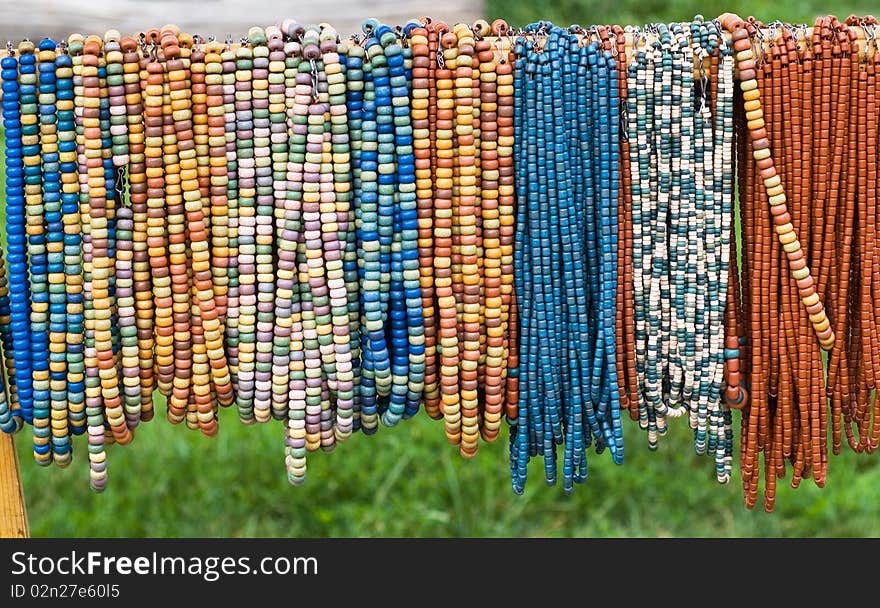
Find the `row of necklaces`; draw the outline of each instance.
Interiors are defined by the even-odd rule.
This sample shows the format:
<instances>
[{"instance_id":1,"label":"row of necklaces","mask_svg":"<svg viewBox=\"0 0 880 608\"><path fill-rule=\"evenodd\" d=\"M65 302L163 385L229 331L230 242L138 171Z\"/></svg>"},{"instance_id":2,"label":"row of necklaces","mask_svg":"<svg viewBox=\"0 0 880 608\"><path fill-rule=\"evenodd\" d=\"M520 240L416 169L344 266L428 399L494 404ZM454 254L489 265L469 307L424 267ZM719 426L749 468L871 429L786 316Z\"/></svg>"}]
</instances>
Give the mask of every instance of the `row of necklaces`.
<instances>
[{"instance_id":1,"label":"row of necklaces","mask_svg":"<svg viewBox=\"0 0 880 608\"><path fill-rule=\"evenodd\" d=\"M523 493L531 457L542 456L546 480L569 492L586 478L589 447L623 462L622 410L628 410L654 449L674 418L687 418L697 453L711 455L720 483L733 475L732 409L742 410L739 455L747 507L755 506L763 469L765 509L773 509L777 478L826 480L828 432L834 454L845 440L855 451L875 451L880 433L875 397L876 341L874 222L876 167L850 138L869 149L877 143L875 19L818 19L813 29L723 15L717 20L629 27L560 28L543 21L515 31L502 22L449 25L426 18L395 28L367 19L362 34L345 41L327 24L306 27L290 20L225 42L191 36L170 25L128 38L117 33L11 46L1 61L8 247L0 259L0 429L11 433L30 423L37 463L69 465L76 435L86 435L92 488L107 486L107 446L132 442L139 424L154 417L154 392L165 398L167 420L214 436L220 407L233 407L243 424L283 420L287 479L302 484L309 452L330 450L358 430L367 435L424 411L443 423L446 438L465 458L499 437L506 418L513 490Z\"/></svg>"},{"instance_id":2,"label":"row of necklaces","mask_svg":"<svg viewBox=\"0 0 880 608\"><path fill-rule=\"evenodd\" d=\"M479 438L497 439L503 414L516 408L515 348L509 347L513 300L513 69L506 52L496 52L484 38L493 31L487 22L452 27L426 20L395 29L371 19L364 22L364 36L344 43L329 25L305 27L289 20L276 27L252 28L240 42L204 40L168 26L131 38L110 30L104 37L75 35L63 43L24 41L2 59L10 283L0 280L0 331L8 374L0 400L0 427L9 433L31 423L37 463L70 463L74 435L87 434L92 487L100 492L107 483L106 445L130 443L139 424L152 418L154 390L166 398L168 419L211 436L218 432L218 408L234 406L242 424L284 420L287 474L293 485L305 480L307 452L331 449L357 429L369 434L425 410L445 422L447 438L467 457L476 453Z\"/></svg>"}]
</instances>

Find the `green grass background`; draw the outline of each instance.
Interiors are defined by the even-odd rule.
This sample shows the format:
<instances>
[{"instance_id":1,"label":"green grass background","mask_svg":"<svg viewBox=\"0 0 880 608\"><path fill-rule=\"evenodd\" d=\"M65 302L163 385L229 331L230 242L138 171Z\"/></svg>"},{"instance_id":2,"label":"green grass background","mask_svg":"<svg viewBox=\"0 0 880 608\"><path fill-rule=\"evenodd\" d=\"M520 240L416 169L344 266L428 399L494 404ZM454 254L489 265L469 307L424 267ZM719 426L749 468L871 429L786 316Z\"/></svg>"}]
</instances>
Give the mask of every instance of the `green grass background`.
<instances>
[{"instance_id":1,"label":"green grass background","mask_svg":"<svg viewBox=\"0 0 880 608\"><path fill-rule=\"evenodd\" d=\"M279 423L247 427L238 424L235 411L222 411L220 436L212 439L166 422L160 405L155 420L139 428L132 446L109 448L109 488L100 496L89 491L84 441L77 440L75 462L66 470L40 468L33 462L26 432L17 437L32 535L37 536L115 537L261 536L880 536L880 458L849 453L831 459L827 487L822 491L807 481L796 491L781 481L775 514L744 509L738 470L730 484L721 487L714 480L712 460L694 455L690 430L676 423L656 453L648 451L644 435L633 422L625 420L626 465L614 466L607 455L589 455L590 478L569 497L544 483L541 461L533 461L525 496L515 496L510 489L506 431L496 445L482 445L476 458L464 461L445 440L442 424L421 415L369 438L358 434L331 454L311 454L306 486L292 489L286 482L283 459L283 429ZM538 19L551 19L560 24L641 23L653 20L688 20L698 13L711 18L726 10L770 20L811 21L816 15L832 12L842 19L851 13L865 14L873 9L870 3L809 0L801 2L677 0L674 4L656 0L526 2L489 0L485 14L519 25Z\"/></svg>"}]
</instances>

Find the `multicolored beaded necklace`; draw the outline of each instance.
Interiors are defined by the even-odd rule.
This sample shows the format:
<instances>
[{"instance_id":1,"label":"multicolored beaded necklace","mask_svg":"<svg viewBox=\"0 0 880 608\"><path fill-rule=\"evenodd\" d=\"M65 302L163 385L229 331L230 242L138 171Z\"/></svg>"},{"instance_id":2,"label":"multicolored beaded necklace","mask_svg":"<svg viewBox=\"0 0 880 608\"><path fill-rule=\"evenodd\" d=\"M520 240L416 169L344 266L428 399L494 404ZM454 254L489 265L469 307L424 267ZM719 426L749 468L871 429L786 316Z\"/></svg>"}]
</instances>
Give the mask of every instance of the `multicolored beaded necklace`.
<instances>
[{"instance_id":1,"label":"multicolored beaded necklace","mask_svg":"<svg viewBox=\"0 0 880 608\"><path fill-rule=\"evenodd\" d=\"M632 310L625 304L625 315L634 315L634 343L621 336L624 358L634 360L636 373L635 394L628 394L629 408L637 409L640 426L648 432L649 447L656 448L659 436L666 433L666 417L687 416L695 434L696 453L714 452L718 480L729 480L732 452L729 411L723 403L723 327L728 279L733 177L732 155L724 156L732 141L733 60L718 27L698 16L692 24L653 25L635 34L639 46L628 69L627 132L631 181L627 180L632 221L623 237L632 243ZM695 60L703 79L693 82ZM705 59L712 60L713 69L707 74L703 66Z\"/></svg>"}]
</instances>

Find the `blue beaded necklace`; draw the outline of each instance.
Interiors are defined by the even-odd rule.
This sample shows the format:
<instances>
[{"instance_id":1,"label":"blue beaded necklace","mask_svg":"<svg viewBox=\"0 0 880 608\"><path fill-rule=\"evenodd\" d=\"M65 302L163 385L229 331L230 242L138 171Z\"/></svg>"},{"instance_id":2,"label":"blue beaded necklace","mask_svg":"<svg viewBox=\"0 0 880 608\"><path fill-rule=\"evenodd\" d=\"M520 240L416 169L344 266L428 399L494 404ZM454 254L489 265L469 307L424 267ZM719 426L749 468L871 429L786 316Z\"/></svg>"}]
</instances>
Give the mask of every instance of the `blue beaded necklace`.
<instances>
[{"instance_id":1,"label":"blue beaded necklace","mask_svg":"<svg viewBox=\"0 0 880 608\"><path fill-rule=\"evenodd\" d=\"M516 42L515 81L515 118L517 158L530 160L516 165L517 209L517 235L514 252L521 325L520 371L522 384L519 416L511 430L511 462L514 492L523 492L529 457L543 455L546 481L555 484L557 477L556 446L563 444L563 489L567 493L586 478L586 449L595 442L598 452L608 447L615 462L622 462L623 450L616 377L614 324L616 300L617 228L617 97L616 64L612 54L600 51L596 42L582 43L576 35L544 22L528 26Z\"/></svg>"},{"instance_id":2,"label":"blue beaded necklace","mask_svg":"<svg viewBox=\"0 0 880 608\"><path fill-rule=\"evenodd\" d=\"M8 283L4 259L0 247L0 343L2 343L2 357L0 379L0 431L12 433L17 432L23 425L15 387L14 375L13 348L10 321L11 312Z\"/></svg>"},{"instance_id":3,"label":"blue beaded necklace","mask_svg":"<svg viewBox=\"0 0 880 608\"><path fill-rule=\"evenodd\" d=\"M415 188L415 159L413 151L413 136L410 116L411 72L411 48L402 47L396 35L387 26L377 31L388 62L393 121L396 169L396 187L394 212L390 286L391 324L394 381L395 387L388 412L382 421L390 426L396 423L398 416L410 417L418 412L424 384L425 361L424 350L424 327L420 288L417 240L418 236L418 221Z\"/></svg>"},{"instance_id":4,"label":"blue beaded necklace","mask_svg":"<svg viewBox=\"0 0 880 608\"><path fill-rule=\"evenodd\" d=\"M4 357L13 361L14 375L10 375L9 397L12 396L13 381L20 409L17 414L13 411L11 399L0 409L0 429L7 433L16 431L24 421L31 422L33 414L29 343L29 288L25 230L24 171L22 145L22 128L20 114L19 62L10 44L7 55L0 60L3 93L2 100L3 122L5 138L5 173L6 225L9 271L10 341L3 335Z\"/></svg>"},{"instance_id":5,"label":"blue beaded necklace","mask_svg":"<svg viewBox=\"0 0 880 608\"><path fill-rule=\"evenodd\" d=\"M419 280L417 239L418 229L415 189L415 165L409 107L411 72L407 65L407 52L392 29L372 19L364 23L366 62L355 55L350 68L363 71L363 96L358 83L351 99L360 120L352 145L357 151L352 157L356 216L358 223L358 257L364 260L361 275L363 322L361 353L363 358L360 387L361 425L366 433L374 432L375 416L381 412L383 424L390 426L418 411L424 384L424 329Z\"/></svg>"}]
</instances>

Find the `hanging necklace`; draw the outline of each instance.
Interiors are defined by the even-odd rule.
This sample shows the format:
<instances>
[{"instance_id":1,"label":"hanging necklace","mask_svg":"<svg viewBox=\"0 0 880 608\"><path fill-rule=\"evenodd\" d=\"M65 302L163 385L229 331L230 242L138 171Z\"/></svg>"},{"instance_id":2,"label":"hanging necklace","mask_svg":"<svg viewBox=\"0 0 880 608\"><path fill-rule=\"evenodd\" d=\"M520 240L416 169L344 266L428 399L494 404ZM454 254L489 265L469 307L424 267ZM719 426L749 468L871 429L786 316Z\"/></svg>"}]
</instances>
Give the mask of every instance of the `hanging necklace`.
<instances>
[{"instance_id":1,"label":"hanging necklace","mask_svg":"<svg viewBox=\"0 0 880 608\"><path fill-rule=\"evenodd\" d=\"M576 36L546 23L527 26L528 37L517 37L514 96L518 148L523 157L543 160L516 168L516 187L523 204L519 205L515 246L516 290L521 308L521 351L525 391L511 431L511 467L515 492L522 493L526 478L526 465L531 455L544 455L547 483L554 483L557 477L555 445L564 443L563 486L566 493L586 478L586 448L595 441L599 450L608 445L616 463L623 459L613 344L616 279L616 216L617 192L610 168L616 166L616 146L617 70L611 52L600 51L594 42L580 44ZM573 111L577 91L590 91L589 104L579 112ZM576 132L581 139L589 133L587 144L573 147L569 143ZM583 154L567 162L570 149L581 149ZM546 197L571 203L557 206ZM532 36L545 39L542 47ZM557 280L557 268L564 270Z\"/></svg>"},{"instance_id":2,"label":"hanging necklace","mask_svg":"<svg viewBox=\"0 0 880 608\"><path fill-rule=\"evenodd\" d=\"M436 112L432 97L436 98L428 28L432 25L426 22L425 27L418 23L408 29L408 33L413 65L412 71L411 116L413 135L414 169L418 231L419 278L423 316L425 343L425 379L424 396L426 412L435 419L441 416L437 402L439 397L436 370L436 332L434 298L433 237L433 134L431 128L431 111ZM434 61L436 66L436 45ZM432 34L434 39L436 44L436 34ZM435 113L433 122L437 123Z\"/></svg>"},{"instance_id":3,"label":"hanging necklace","mask_svg":"<svg viewBox=\"0 0 880 608\"><path fill-rule=\"evenodd\" d=\"M131 207L120 199L116 217L116 255L114 272L116 277L116 299L118 311L120 372L122 379L123 401L127 424L132 428L140 422L142 404L138 340L134 302L133 260L134 256L134 219ZM129 151L128 120L126 113L123 55L118 32L111 30L104 35L104 47L106 59L106 76L109 113L109 133L111 140L112 161L117 173L117 180L124 179L124 170L130 161Z\"/></svg>"},{"instance_id":4,"label":"hanging necklace","mask_svg":"<svg viewBox=\"0 0 880 608\"><path fill-rule=\"evenodd\" d=\"M63 276L60 280L65 288L65 310L60 320L64 325L64 341L66 377L66 402L64 406L66 423L71 433L76 435L84 432L84 398L83 313L83 293L80 225L80 189L77 156L76 127L73 78L73 64L65 42L55 59L57 119L60 180L61 184L61 219L63 235Z\"/></svg>"},{"instance_id":5,"label":"hanging necklace","mask_svg":"<svg viewBox=\"0 0 880 608\"><path fill-rule=\"evenodd\" d=\"M355 176L356 159L362 145L361 125L363 102L363 49L352 41L339 43L337 48L344 76L346 124L344 129L337 127L340 133L347 132L348 172L344 171L344 151L340 159L336 180L344 185L338 196L340 201L347 202L347 223L343 259L343 268L346 291L348 319L349 347L351 354L352 380L352 397L351 432L361 429L361 402L360 383L362 367L360 285L357 232L357 180Z\"/></svg>"},{"instance_id":6,"label":"hanging necklace","mask_svg":"<svg viewBox=\"0 0 880 608\"><path fill-rule=\"evenodd\" d=\"M144 422L153 418L153 403L152 396L155 385L153 353L153 304L150 265L147 198L148 192L146 168L144 110L141 88L140 59L137 43L133 38L126 37L119 42L123 53L123 83L128 143L128 170L129 200L132 216L132 274L137 337L138 376L140 392L140 417Z\"/></svg>"},{"instance_id":7,"label":"hanging necklace","mask_svg":"<svg viewBox=\"0 0 880 608\"><path fill-rule=\"evenodd\" d=\"M278 266L278 284L279 296L286 295L285 290L290 290L291 331L290 336L290 390L286 444L286 462L288 481L294 485L300 485L305 482L307 452L316 448L309 445L306 416L306 360L297 259L302 230L302 199L303 167L308 126L308 105L312 100L311 79L308 73L301 73L302 49L298 41L305 31L295 22L285 21L280 29L288 41L285 45L285 102L291 126L288 138L287 187L284 204L283 229L279 245Z\"/></svg>"},{"instance_id":8,"label":"hanging necklace","mask_svg":"<svg viewBox=\"0 0 880 608\"><path fill-rule=\"evenodd\" d=\"M5 185L7 238L9 273L9 284L11 340L7 340L4 332L4 354L8 362L13 361L14 376L10 375L8 390L8 405L0 413L0 429L8 433L21 428L22 421L31 422L33 408L29 345L29 287L25 229L25 174L23 158L23 134L20 107L19 62L15 55L15 51L10 44L7 48L7 55L0 60L3 92L2 100L4 133L6 146L4 155L6 181ZM20 410L17 415L12 407L13 381Z\"/></svg>"},{"instance_id":9,"label":"hanging necklace","mask_svg":"<svg viewBox=\"0 0 880 608\"><path fill-rule=\"evenodd\" d=\"M787 114L794 130L802 127L801 113L785 107L794 103L792 89L807 76L786 27L777 41L778 25L770 24L770 46L759 66L752 45L752 35L764 50L763 34L758 35L759 23L746 23L727 13L718 20L732 34L743 94L743 113L738 117L741 176L740 193L743 235L743 273L758 268L770 269L756 281L742 281L745 318L749 320L749 344L735 343L731 334L728 339L728 403L743 408L741 468L747 507L756 504L760 475L759 452L765 452L765 510L774 508L776 478L785 476L785 459L793 461L793 485L799 484L802 477L811 474L820 486L825 482L825 392L818 346L828 349L835 343L833 330L827 320L819 294L823 292L812 279L807 261L810 254L816 262L818 278L833 270L821 247L827 236L810 229L800 189L795 186L801 173L787 150L795 145L792 131L784 132L782 114ZM814 30L813 51L817 53L818 65L823 65L830 46L820 40L826 23L820 20ZM795 341L797 348L770 339L778 322ZM738 390L744 370L749 372L751 391L748 399ZM821 187L808 199L829 210L831 206L821 202L830 194ZM821 176L830 164L833 173L837 163L822 163L821 158L813 164ZM791 280L787 280L778 263L784 253ZM771 225L775 227L777 238L769 237ZM795 234L795 224L803 239L803 245ZM770 202L770 215L766 214L765 199ZM795 193L789 202L786 191ZM765 121L764 107L771 120Z\"/></svg>"},{"instance_id":10,"label":"hanging necklace","mask_svg":"<svg viewBox=\"0 0 880 608\"><path fill-rule=\"evenodd\" d=\"M285 209L287 186L288 137L285 77L286 61L285 44L281 29L269 26L265 31L269 53L268 98L270 118L270 135L274 204L274 248L277 252L277 268L275 282L275 301L273 331L273 351L271 385L273 418L283 419L287 417L290 387L291 321L291 307L294 276L292 270L291 259L295 254L295 244L285 238Z\"/></svg>"},{"instance_id":11,"label":"hanging necklace","mask_svg":"<svg viewBox=\"0 0 880 608\"><path fill-rule=\"evenodd\" d=\"M43 207L41 165L41 129L38 111L38 92L36 58L34 44L24 40L19 46L20 60L19 70L22 149L24 167L24 186L27 242L27 255L30 272L30 297L29 336L31 379L33 390L33 400L30 411L25 410L25 419L34 425L34 454L38 464L45 465L51 464L51 454L49 418L48 363L48 344L45 325L45 311L47 307L46 280L45 238L42 217Z\"/></svg>"},{"instance_id":12,"label":"hanging necklace","mask_svg":"<svg viewBox=\"0 0 880 608\"><path fill-rule=\"evenodd\" d=\"M176 116L187 103L187 76L176 29L172 26L164 26L159 35L159 60L164 71L162 98L163 149L162 156L165 185L165 196L166 226L173 328L173 372L172 387L167 403L167 417L175 424L186 421L188 427L195 428L199 426L190 406L193 360L191 326L191 305L183 185L179 133Z\"/></svg>"},{"instance_id":13,"label":"hanging necklace","mask_svg":"<svg viewBox=\"0 0 880 608\"><path fill-rule=\"evenodd\" d=\"M350 302L356 299L356 282L351 274L354 269L349 269L350 277L346 277L346 251L349 247L349 235L355 228L351 212L350 159L350 147L347 125L346 79L336 30L324 26L320 36L323 68L327 83L327 105L329 120L325 116L324 166L329 152L332 160L332 194L336 228L334 236L334 218L331 214L323 235L332 321L332 339L335 361L335 417L333 428L337 440L345 440L353 431L354 398L354 375L352 353ZM323 188L322 203L330 211L329 188ZM325 178L321 184L329 183Z\"/></svg>"},{"instance_id":14,"label":"hanging necklace","mask_svg":"<svg viewBox=\"0 0 880 608\"><path fill-rule=\"evenodd\" d=\"M271 416L271 393L272 327L275 294L273 249L274 237L273 223L274 205L272 179L269 102L269 50L265 33L261 28L250 28L248 39L253 51L252 98L254 150L255 220L254 228L256 283L257 296L256 313L256 343L254 389L254 413L257 422L266 422Z\"/></svg>"},{"instance_id":15,"label":"hanging necklace","mask_svg":"<svg viewBox=\"0 0 880 608\"><path fill-rule=\"evenodd\" d=\"M724 357L720 329L724 320L722 307L717 303L726 301L732 201L732 163L724 157L725 125L732 121L732 58L718 46L721 37L714 24L707 23L699 16L686 28L681 24L651 26L646 33L648 40L628 69L627 135L629 156L628 174L636 181L625 180L626 198L632 204L632 226L627 222L624 230L632 230L634 345L624 338L623 349L632 349L625 357L635 363L635 392L628 391L629 405L648 434L649 447L656 447L658 436L666 433L666 418L687 415L695 436L696 453L713 452L718 480L728 481L732 446L727 413L721 399ZM692 76L695 58L702 78L695 83ZM707 59L712 66L707 74L704 65Z\"/></svg>"},{"instance_id":16,"label":"hanging necklace","mask_svg":"<svg viewBox=\"0 0 880 608\"><path fill-rule=\"evenodd\" d=\"M393 426L401 416L409 417L417 413L424 385L424 329L418 281L417 220L412 129L410 119L409 83L406 72L405 58L406 52L395 34L386 26L381 26L376 33L387 64L387 78L374 72L378 110L383 110L378 114L380 163L385 152L383 144L393 151L393 161L396 171L392 202L392 231L389 255L390 260L389 305L393 386L390 397L389 408L383 416L383 423ZM380 248L383 234L383 201L390 196L381 191L382 177L380 169ZM392 112L386 113L382 107L383 102L390 102ZM382 94L390 95L383 100Z\"/></svg>"},{"instance_id":17,"label":"hanging necklace","mask_svg":"<svg viewBox=\"0 0 880 608\"><path fill-rule=\"evenodd\" d=\"M441 29L438 33L442 50L438 49L438 67L435 71L437 93L436 154L434 215L434 253L435 291L439 322L437 352L440 359L439 369L441 398L441 410L444 416L447 441L454 445L460 444L460 399L458 371L459 367L458 326L452 275L452 234L453 222L452 203L454 183L454 160L453 141L455 110L453 73L451 68L455 65L457 37L452 33Z\"/></svg>"},{"instance_id":18,"label":"hanging necklace","mask_svg":"<svg viewBox=\"0 0 880 608\"><path fill-rule=\"evenodd\" d=\"M222 64L224 135L226 154L226 198L228 213L228 288L227 305L224 310L225 330L224 334L226 351L232 384L237 403L239 356L239 254L238 169L237 146L236 71L236 59L235 52L231 47L231 39L227 39L226 44L220 55Z\"/></svg>"},{"instance_id":19,"label":"hanging necklace","mask_svg":"<svg viewBox=\"0 0 880 608\"><path fill-rule=\"evenodd\" d=\"M162 159L163 134L162 99L164 78L162 65L158 62L158 32L149 32L142 49L144 60L143 86L145 165L147 220L147 244L153 289L154 321L154 342L157 385L162 395L168 397L171 391L174 361L173 348L173 315L171 299L171 286L165 225L166 218L165 205L165 180Z\"/></svg>"},{"instance_id":20,"label":"hanging necklace","mask_svg":"<svg viewBox=\"0 0 880 608\"><path fill-rule=\"evenodd\" d=\"M238 339L237 402L240 420L248 425L256 420L253 405L254 393L256 329L256 259L255 178L252 99L253 53L249 44L244 42L235 50L235 104L236 124L235 141L237 165L238 209L238 280L239 284L237 317Z\"/></svg>"}]
</instances>

